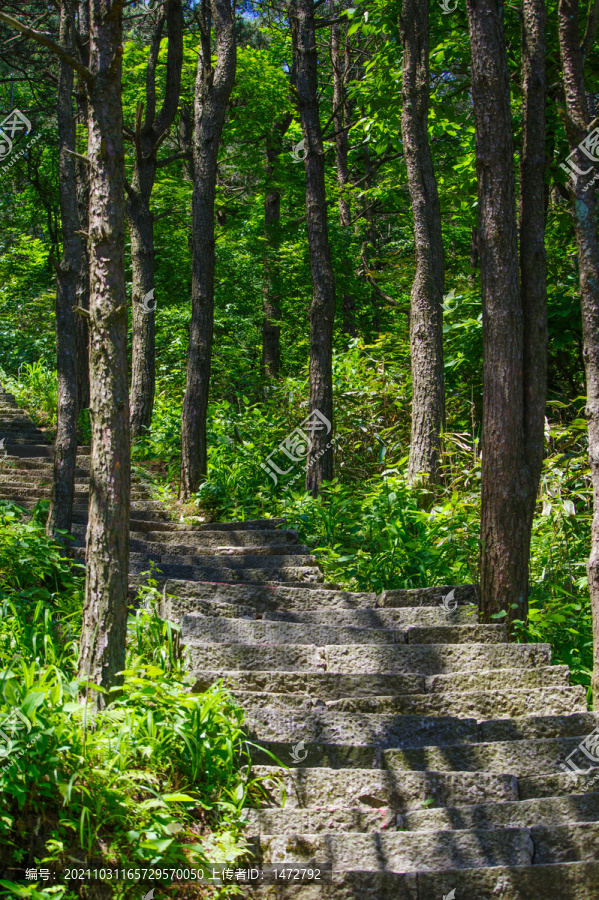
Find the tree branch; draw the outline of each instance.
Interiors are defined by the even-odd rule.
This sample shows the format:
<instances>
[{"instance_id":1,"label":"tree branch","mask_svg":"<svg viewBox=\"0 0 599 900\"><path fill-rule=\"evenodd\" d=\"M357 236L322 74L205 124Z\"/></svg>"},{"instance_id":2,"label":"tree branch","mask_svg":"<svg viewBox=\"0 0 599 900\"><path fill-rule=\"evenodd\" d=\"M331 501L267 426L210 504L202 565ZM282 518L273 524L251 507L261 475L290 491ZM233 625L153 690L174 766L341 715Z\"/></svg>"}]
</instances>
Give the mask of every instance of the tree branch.
<instances>
[{"instance_id":1,"label":"tree branch","mask_svg":"<svg viewBox=\"0 0 599 900\"><path fill-rule=\"evenodd\" d=\"M5 13L0 12L0 22L1 22L21 33L26 37L51 50L61 61L70 66L88 83L94 82L94 76L91 71L80 62L73 57L61 46L53 41L46 35L29 27L17 19Z\"/></svg>"}]
</instances>

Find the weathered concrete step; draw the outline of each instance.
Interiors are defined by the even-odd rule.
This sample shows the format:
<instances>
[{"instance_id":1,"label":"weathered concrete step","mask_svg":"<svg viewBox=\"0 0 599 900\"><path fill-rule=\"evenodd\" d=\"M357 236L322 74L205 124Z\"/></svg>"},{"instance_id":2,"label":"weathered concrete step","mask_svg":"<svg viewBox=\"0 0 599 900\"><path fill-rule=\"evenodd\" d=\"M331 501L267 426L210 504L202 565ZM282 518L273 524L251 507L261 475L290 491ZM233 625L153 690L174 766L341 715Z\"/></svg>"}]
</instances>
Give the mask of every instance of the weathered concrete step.
<instances>
[{"instance_id":1,"label":"weathered concrete step","mask_svg":"<svg viewBox=\"0 0 599 900\"><path fill-rule=\"evenodd\" d=\"M130 532L135 529L138 516L144 523L152 519L152 526L156 528L163 524L168 525L171 521L167 510L160 506L148 509L144 504L149 501L139 501L135 500L131 502L130 527ZM76 500L73 507L73 524L80 525L85 529L87 525L88 517L88 504ZM28 505L31 501L24 501L21 505L25 508L32 508L34 504Z\"/></svg>"},{"instance_id":2,"label":"weathered concrete step","mask_svg":"<svg viewBox=\"0 0 599 900\"><path fill-rule=\"evenodd\" d=\"M409 625L403 629L363 628L347 626L302 624L295 622L263 619L255 622L240 620L239 629L229 619L219 630L217 622L211 621L207 631L202 635L203 617L195 612L183 615L183 633L196 640L228 642L277 644L281 643L326 645L359 643L384 644L406 643L420 645L507 643L507 636L504 626L489 625L439 626L422 627ZM136 562L134 554L132 561Z\"/></svg>"},{"instance_id":3,"label":"weathered concrete step","mask_svg":"<svg viewBox=\"0 0 599 900\"><path fill-rule=\"evenodd\" d=\"M5 446L5 452L7 456L3 458L3 462L9 465L17 460L38 458L51 459L53 456L53 447L45 438L44 441L38 440L34 443L29 443L21 444L17 442L13 443L7 443Z\"/></svg>"},{"instance_id":4,"label":"weathered concrete step","mask_svg":"<svg viewBox=\"0 0 599 900\"><path fill-rule=\"evenodd\" d=\"M260 709L253 708L245 711L248 731L260 744L273 743L295 745L299 742L306 744L332 744L383 749L476 742L479 734L476 720L455 717L386 715L330 712L325 709L308 710Z\"/></svg>"},{"instance_id":5,"label":"weathered concrete step","mask_svg":"<svg viewBox=\"0 0 599 900\"><path fill-rule=\"evenodd\" d=\"M436 869L486 867L499 865L516 866L537 865L571 862L595 862L599 856L599 822L527 828L505 828L490 830L383 833L379 835L342 833L332 834L270 836L264 835L258 838L263 865L322 860L332 863L334 871L369 871L373 872L392 871L401 872Z\"/></svg>"},{"instance_id":6,"label":"weathered concrete step","mask_svg":"<svg viewBox=\"0 0 599 900\"><path fill-rule=\"evenodd\" d=\"M152 518L155 520L152 524L156 528L156 521L169 521L169 513L160 501L148 500L132 500L131 505L131 517L133 521L137 515L144 520ZM88 505L86 500L76 497L73 506L73 521L78 524L82 524L87 522L87 511ZM26 509L30 509L35 506L35 502L25 497L21 505Z\"/></svg>"},{"instance_id":7,"label":"weathered concrete step","mask_svg":"<svg viewBox=\"0 0 599 900\"><path fill-rule=\"evenodd\" d=\"M364 697L401 696L415 694L455 692L478 690L493 691L499 683L505 689L516 688L569 687L569 668L565 666L548 666L539 668L493 669L480 672L456 673L426 677L421 675L393 674L376 675L327 673L306 671L302 672L258 671L230 671L224 674L214 671L198 672L198 685L204 685L203 690L221 679L229 690L291 694L306 694L326 700L340 699L344 697ZM224 615L235 618L238 610L253 619L254 608L206 602L205 614Z\"/></svg>"},{"instance_id":8,"label":"weathered concrete step","mask_svg":"<svg viewBox=\"0 0 599 900\"><path fill-rule=\"evenodd\" d=\"M8 483L4 482L0 482L0 497L7 498L21 498L26 499L34 497L49 499L51 495L51 485L26 486L17 484L13 482ZM150 499L148 493L145 489L138 489L132 486L131 493L131 498L135 501L141 501ZM85 500L89 495L89 485L83 486L75 486L74 494L74 498L80 500Z\"/></svg>"},{"instance_id":9,"label":"weathered concrete step","mask_svg":"<svg viewBox=\"0 0 599 900\"><path fill-rule=\"evenodd\" d=\"M0 429L10 428L26 430L37 429L37 427L25 412L16 408L11 407L5 410L0 410Z\"/></svg>"},{"instance_id":10,"label":"weathered concrete step","mask_svg":"<svg viewBox=\"0 0 599 900\"><path fill-rule=\"evenodd\" d=\"M44 433L33 425L25 427L19 425L2 422L0 422L0 433L7 446L14 444L27 442L28 443L33 443L40 438L44 438Z\"/></svg>"},{"instance_id":11,"label":"weathered concrete step","mask_svg":"<svg viewBox=\"0 0 599 900\"><path fill-rule=\"evenodd\" d=\"M18 457L13 457L12 459L0 460L0 467L3 471L15 469L33 476L47 477L52 478L53 468L53 462L46 457L40 458ZM76 476L81 477L89 477L89 456L83 456L78 453L76 459Z\"/></svg>"},{"instance_id":12,"label":"weathered concrete step","mask_svg":"<svg viewBox=\"0 0 599 900\"><path fill-rule=\"evenodd\" d=\"M332 712L386 715L392 714L418 716L451 716L482 719L493 719L500 715L512 716L533 715L565 715L586 710L586 690L581 686L497 691L475 691L409 695L405 696L353 697L327 701L305 694L234 692L237 701L248 710L277 708L310 710L322 707Z\"/></svg>"},{"instance_id":13,"label":"weathered concrete step","mask_svg":"<svg viewBox=\"0 0 599 900\"><path fill-rule=\"evenodd\" d=\"M293 671L307 670L345 674L418 674L430 676L443 673L508 668L546 666L551 663L551 647L546 644L394 645L341 645L322 647L290 645L283 647L236 644L227 645L189 646L193 670L228 671L232 670Z\"/></svg>"},{"instance_id":14,"label":"weathered concrete step","mask_svg":"<svg viewBox=\"0 0 599 900\"><path fill-rule=\"evenodd\" d=\"M495 831L427 832L413 833L349 834L339 833L323 834L263 835L256 839L262 864L295 864L319 861L331 863L334 871L350 871L373 872L392 871L400 873L429 869L499 865L514 866L531 865L534 851L531 830L514 828ZM587 854L586 859L592 861L593 857Z\"/></svg>"},{"instance_id":15,"label":"weathered concrete step","mask_svg":"<svg viewBox=\"0 0 599 900\"><path fill-rule=\"evenodd\" d=\"M31 445L49 445L49 441L42 432L31 432L23 434L19 433L11 433L4 430L1 438L5 440L4 450L10 458L12 447L17 453L19 447L27 447Z\"/></svg>"},{"instance_id":16,"label":"weathered concrete step","mask_svg":"<svg viewBox=\"0 0 599 900\"><path fill-rule=\"evenodd\" d=\"M291 808L251 809L243 812L249 823L247 831L248 836L264 834L339 832L359 832L364 833L391 830L397 830L398 813L393 809L385 807L376 808L360 807L327 806L322 808Z\"/></svg>"},{"instance_id":17,"label":"weathered concrete step","mask_svg":"<svg viewBox=\"0 0 599 900\"><path fill-rule=\"evenodd\" d=\"M571 822L599 822L599 793L587 794L504 802L495 802L463 806L429 809L406 813L397 822L398 827L409 831L432 830L492 829L506 827L531 827L537 825L559 825Z\"/></svg>"},{"instance_id":18,"label":"weathered concrete step","mask_svg":"<svg viewBox=\"0 0 599 900\"><path fill-rule=\"evenodd\" d=\"M18 485L33 487L51 485L53 480L53 469L50 467L48 472L40 472L23 469L16 465L9 467L0 465L0 483ZM74 485L81 488L89 488L89 472L80 469L76 469ZM133 490L138 490L149 491L147 485L143 484L138 478L132 477L131 484Z\"/></svg>"},{"instance_id":19,"label":"weathered concrete step","mask_svg":"<svg viewBox=\"0 0 599 900\"><path fill-rule=\"evenodd\" d=\"M53 476L51 472L46 476L35 473L29 473L25 470L2 468L0 465L0 484L16 487L46 487L52 485ZM81 488L89 488L89 474L84 477L76 477L75 482L75 486Z\"/></svg>"},{"instance_id":20,"label":"weathered concrete step","mask_svg":"<svg viewBox=\"0 0 599 900\"><path fill-rule=\"evenodd\" d=\"M130 556L131 563L141 563L146 564L150 559L165 566L181 565L200 568L223 567L234 569L263 569L269 572L287 567L316 568L317 562L315 556L290 553L282 555L267 554L261 555L237 555L206 551L191 556L178 551L165 552L157 544L148 552L139 552L132 546Z\"/></svg>"},{"instance_id":21,"label":"weathered concrete step","mask_svg":"<svg viewBox=\"0 0 599 900\"><path fill-rule=\"evenodd\" d=\"M461 585L457 586L445 585L445 586L400 590L384 591L378 598L378 606L385 608L397 608L419 606L441 607L444 599L451 595L451 600L446 601L448 606L467 604L478 606L478 595L476 585Z\"/></svg>"},{"instance_id":22,"label":"weathered concrete step","mask_svg":"<svg viewBox=\"0 0 599 900\"><path fill-rule=\"evenodd\" d=\"M166 579L175 578L198 582L207 581L225 583L250 583L261 584L265 581L280 582L322 581L322 573L317 567L285 566L279 567L266 565L260 568L235 568L226 564L227 560L219 560L223 564L219 566L190 566L167 563L160 563L159 570ZM142 562L131 561L130 572L139 574L149 567L146 559Z\"/></svg>"},{"instance_id":23,"label":"weathered concrete step","mask_svg":"<svg viewBox=\"0 0 599 900\"><path fill-rule=\"evenodd\" d=\"M432 746L402 750L389 750L384 753L384 766L399 771L427 770L440 771L480 771L509 773L520 777L540 775L544 777L553 774L559 774L559 765L579 744L584 736L558 736L549 738L496 741L481 741L467 747L459 743L441 748Z\"/></svg>"},{"instance_id":24,"label":"weathered concrete step","mask_svg":"<svg viewBox=\"0 0 599 900\"><path fill-rule=\"evenodd\" d=\"M181 542L188 546L227 548L231 549L236 547L243 548L259 547L271 545L280 546L293 546L298 544L298 536L297 531L271 528L266 529L230 530L226 531L205 529L185 532L185 534L166 532L149 532L146 540L167 545L173 544L179 547Z\"/></svg>"},{"instance_id":25,"label":"weathered concrete step","mask_svg":"<svg viewBox=\"0 0 599 900\"><path fill-rule=\"evenodd\" d=\"M465 806L494 801L499 802L518 800L517 780L513 776L482 773L441 773L431 772L397 773L383 770L357 769L296 768L288 769L258 765L251 770L260 777L268 798L265 805L287 809L302 808L328 808L351 807L375 809L392 809L398 812L422 809L424 803L433 801L442 806Z\"/></svg>"},{"instance_id":26,"label":"weathered concrete step","mask_svg":"<svg viewBox=\"0 0 599 900\"><path fill-rule=\"evenodd\" d=\"M170 615L177 617L187 612L193 612L196 598L226 602L239 602L244 605L253 605L260 613L270 610L284 609L293 610L312 610L322 608L333 609L350 609L362 607L375 607L376 595L372 593L354 593L341 590L331 590L324 587L296 587L240 584L234 585L204 582L200 584L186 580L168 579L165 586L166 593L170 598Z\"/></svg>"},{"instance_id":27,"label":"weathered concrete step","mask_svg":"<svg viewBox=\"0 0 599 900\"><path fill-rule=\"evenodd\" d=\"M257 543L247 546L223 547L214 539L193 543L183 540L182 535L177 542L159 542L132 536L130 540L131 550L140 553L158 555L164 559L173 559L177 556L196 559L205 556L212 556L216 555L220 558L274 557L298 557L316 559L309 552L308 547L300 544L267 542L262 546Z\"/></svg>"},{"instance_id":28,"label":"weathered concrete step","mask_svg":"<svg viewBox=\"0 0 599 900\"><path fill-rule=\"evenodd\" d=\"M207 523L201 523L195 527L201 530L227 532L241 530L251 530L274 529L279 528L287 523L286 518L278 517L280 518L272 518L256 520L239 520L230 522L218 523L213 522Z\"/></svg>"},{"instance_id":29,"label":"weathered concrete step","mask_svg":"<svg viewBox=\"0 0 599 900\"><path fill-rule=\"evenodd\" d=\"M263 886L251 890L251 896L257 900L297 900L298 895L304 900L442 900L453 893L455 900L557 900L595 900L599 895L599 862L574 862L560 864L506 867L495 866L466 869L447 868L438 872L379 873L354 871L334 874L331 883L304 885L300 889L294 883Z\"/></svg>"},{"instance_id":30,"label":"weathered concrete step","mask_svg":"<svg viewBox=\"0 0 599 900\"><path fill-rule=\"evenodd\" d=\"M182 624L182 636L185 641L193 644L218 642L227 644L240 643L247 645L261 644L274 644L283 646L287 644L305 644L319 646L354 643L367 644L386 644L405 643L405 634L400 631L312 625L301 625L296 623L241 619L227 619L222 621L196 613L183 615Z\"/></svg>"},{"instance_id":31,"label":"weathered concrete step","mask_svg":"<svg viewBox=\"0 0 599 900\"><path fill-rule=\"evenodd\" d=\"M491 669L473 672L454 672L444 675L435 675L426 679L426 692L433 692L480 690L494 690L499 686L503 689L519 688L564 687L569 687L569 667L565 665L553 665L534 668L517 668Z\"/></svg>"},{"instance_id":32,"label":"weathered concrete step","mask_svg":"<svg viewBox=\"0 0 599 900\"><path fill-rule=\"evenodd\" d=\"M460 606L450 616L441 609L419 607L395 609L364 608L358 609L316 610L310 609L302 611L284 610L267 610L264 614L265 619L281 621L293 621L316 624L350 625L355 627L384 628L412 625L426 626L471 625L478 624L478 612L467 606Z\"/></svg>"},{"instance_id":33,"label":"weathered concrete step","mask_svg":"<svg viewBox=\"0 0 599 900\"><path fill-rule=\"evenodd\" d=\"M548 715L544 713L506 720L481 719L458 716L405 715L390 713L354 713L335 711L324 708L298 709L270 706L263 708L254 706L247 710L247 724L260 742L274 742L292 744L300 740L312 744L333 744L349 746L371 745L383 748L403 748L433 745L461 743L465 740L475 743L506 741L510 739L509 727L515 722L522 723L521 740L537 738L534 734L526 734L527 730L534 732L535 723L552 720L554 724L553 737L567 736L561 730L564 721L585 717L582 713ZM394 767L390 758L385 764Z\"/></svg>"},{"instance_id":34,"label":"weathered concrete step","mask_svg":"<svg viewBox=\"0 0 599 900\"><path fill-rule=\"evenodd\" d=\"M263 737L257 742L281 761L293 760L293 748L300 740L305 745L306 765L311 767L322 766L333 768L385 768L403 771L486 771L521 776L521 798L541 796L552 796L543 792L544 778L556 795L585 792L595 776L599 780L599 771L572 780L566 775L555 777L546 773L558 773L560 764L596 726L591 723L595 714L577 714L566 716L531 716L510 720L480 721L441 717L405 717L405 729L401 730L402 716L392 719L365 714L358 716L337 713L338 732L335 740L310 736L318 733L319 722L292 711L279 715L279 727L288 729L285 738ZM273 727L265 716L255 716L254 726L264 732ZM258 747L252 750L252 758L257 762L268 763L269 759ZM384 750L384 740L390 737L397 743ZM362 739L369 728L373 743ZM518 723L518 738L511 729L512 723ZM542 732L549 737L539 737L539 722L543 725ZM539 775L538 783L523 777ZM376 739L382 730L383 741Z\"/></svg>"},{"instance_id":35,"label":"weathered concrete step","mask_svg":"<svg viewBox=\"0 0 599 900\"><path fill-rule=\"evenodd\" d=\"M551 773L543 775L537 774L532 774L524 776L519 779L519 786L520 798L524 800L544 798L566 797L572 795L596 793L599 789L599 767L596 766L577 776L568 769L569 775L562 771L557 774Z\"/></svg>"}]
</instances>

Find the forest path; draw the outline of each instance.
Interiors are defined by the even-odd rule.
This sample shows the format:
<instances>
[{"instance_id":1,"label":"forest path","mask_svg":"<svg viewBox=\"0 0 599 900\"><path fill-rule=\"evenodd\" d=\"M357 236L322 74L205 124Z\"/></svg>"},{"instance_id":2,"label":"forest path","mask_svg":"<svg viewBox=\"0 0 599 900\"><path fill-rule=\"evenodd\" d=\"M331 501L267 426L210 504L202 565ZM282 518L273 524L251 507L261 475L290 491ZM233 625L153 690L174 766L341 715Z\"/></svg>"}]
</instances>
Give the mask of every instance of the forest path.
<instances>
[{"instance_id":1,"label":"forest path","mask_svg":"<svg viewBox=\"0 0 599 900\"><path fill-rule=\"evenodd\" d=\"M472 586L450 587L387 591L381 594L348 592L326 584L314 558L280 519L193 526L174 523L165 507L135 478L132 488L130 584L135 587L154 561L166 597L162 615L180 620L199 690L221 679L246 710L250 736L262 749L253 751L256 770L268 778L269 798L262 808L249 811L249 832L260 862L302 870L331 866L333 883L300 885L297 881L252 889L250 896L280 900L363 900L596 900L599 893L599 777L597 741L588 738L599 725L599 715L587 713L584 688L570 685L567 666L552 666L550 645L508 645L503 625L478 625ZM0 392L0 439L12 453L0 460L0 499L11 499L28 509L50 492L52 469L38 432L8 394ZM73 532L81 556L85 534L90 456L79 453ZM575 777L563 763L574 752L573 760L586 772ZM274 753L284 766L274 766L266 750Z\"/></svg>"}]
</instances>

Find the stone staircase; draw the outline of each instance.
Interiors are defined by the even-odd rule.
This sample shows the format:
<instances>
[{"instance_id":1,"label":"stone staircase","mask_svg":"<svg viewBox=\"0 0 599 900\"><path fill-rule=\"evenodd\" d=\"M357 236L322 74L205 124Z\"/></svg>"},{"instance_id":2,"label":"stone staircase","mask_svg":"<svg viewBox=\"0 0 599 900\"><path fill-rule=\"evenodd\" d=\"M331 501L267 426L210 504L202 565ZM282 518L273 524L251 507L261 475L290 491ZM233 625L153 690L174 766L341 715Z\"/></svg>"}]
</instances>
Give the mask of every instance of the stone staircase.
<instances>
[{"instance_id":1,"label":"stone staircase","mask_svg":"<svg viewBox=\"0 0 599 900\"><path fill-rule=\"evenodd\" d=\"M135 588L152 562L159 567L165 617L180 620L199 691L221 679L246 711L255 772L264 777L264 805L248 812L248 833L258 859L265 865L332 870L331 883L283 883L245 890L249 896L277 900L534 900L597 900L599 896L599 770L576 748L599 724L599 716L587 712L584 689L570 685L567 666L552 666L549 645L508 645L503 625L478 625L473 587L455 588L456 609L442 602L451 586L376 594L346 592L324 582L313 555L280 520L190 526L175 523L138 479L134 480L131 525L131 584ZM24 437L20 455L0 460L0 499L12 499L29 509L50 490L51 460L29 457ZM74 534L79 556L83 553L90 458L83 452L78 457ZM0 441L6 420L16 420L14 399L0 393ZM570 777L560 766L576 750L576 761L590 772ZM31 434L27 421L13 436Z\"/></svg>"}]
</instances>

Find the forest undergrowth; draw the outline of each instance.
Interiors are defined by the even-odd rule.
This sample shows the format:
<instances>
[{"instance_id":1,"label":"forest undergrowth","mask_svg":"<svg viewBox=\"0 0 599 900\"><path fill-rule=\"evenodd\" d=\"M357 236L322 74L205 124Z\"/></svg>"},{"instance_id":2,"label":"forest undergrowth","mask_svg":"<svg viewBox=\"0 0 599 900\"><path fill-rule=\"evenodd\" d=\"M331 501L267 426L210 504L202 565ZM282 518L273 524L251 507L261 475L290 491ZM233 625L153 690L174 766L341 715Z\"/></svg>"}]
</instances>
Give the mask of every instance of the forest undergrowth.
<instances>
[{"instance_id":1,"label":"forest undergrowth","mask_svg":"<svg viewBox=\"0 0 599 900\"><path fill-rule=\"evenodd\" d=\"M0 745L0 862L17 875L23 860L35 858L40 871L59 872L69 868L194 868L207 862L232 864L246 855L243 810L259 795L259 780L251 778L242 711L218 684L204 693L195 693L178 637L179 627L158 617L160 595L150 573L129 614L126 667L122 687L105 699L105 709L94 713L91 702L81 702L88 684L76 674L84 583L82 572L44 532L44 506L40 504L29 521L13 503L2 501L0 507L0 723L3 733ZM92 895L87 888L72 889L49 881L44 887L1 881L0 896L68 898ZM139 892L139 885L113 884L113 897ZM233 896L230 891L205 888L205 897ZM185 896L172 885L170 896Z\"/></svg>"}]
</instances>

